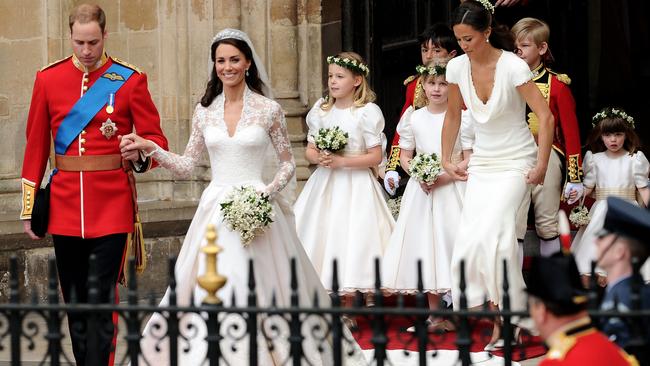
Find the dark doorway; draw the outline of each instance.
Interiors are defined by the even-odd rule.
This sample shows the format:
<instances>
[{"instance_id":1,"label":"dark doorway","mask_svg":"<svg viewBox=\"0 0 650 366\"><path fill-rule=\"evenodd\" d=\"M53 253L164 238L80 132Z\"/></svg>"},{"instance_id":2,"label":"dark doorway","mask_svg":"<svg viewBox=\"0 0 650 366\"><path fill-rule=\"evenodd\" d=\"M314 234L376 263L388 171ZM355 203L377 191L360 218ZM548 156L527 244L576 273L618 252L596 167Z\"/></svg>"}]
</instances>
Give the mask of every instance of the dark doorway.
<instances>
[{"instance_id":1,"label":"dark doorway","mask_svg":"<svg viewBox=\"0 0 650 366\"><path fill-rule=\"evenodd\" d=\"M650 82L650 65L642 55L650 43L650 3L639 0L521 0L515 7L496 9L496 17L500 23L510 26L523 17L530 16L539 18L547 22L551 29L550 46L556 61L553 67L556 71L568 74L572 80L571 88L576 100L577 112L584 144L585 138L591 129L591 116L604 106L621 106L636 118L637 131L646 147L650 142L650 129L645 119L648 94L646 89ZM386 135L391 141L404 99L403 80L414 73L415 66L420 63L419 46L416 41L417 35L428 26L437 22L448 22L452 11L459 4L460 0L343 0L343 50L353 49L367 59L371 68L371 82L378 96L377 104L381 107L386 119Z\"/></svg>"}]
</instances>

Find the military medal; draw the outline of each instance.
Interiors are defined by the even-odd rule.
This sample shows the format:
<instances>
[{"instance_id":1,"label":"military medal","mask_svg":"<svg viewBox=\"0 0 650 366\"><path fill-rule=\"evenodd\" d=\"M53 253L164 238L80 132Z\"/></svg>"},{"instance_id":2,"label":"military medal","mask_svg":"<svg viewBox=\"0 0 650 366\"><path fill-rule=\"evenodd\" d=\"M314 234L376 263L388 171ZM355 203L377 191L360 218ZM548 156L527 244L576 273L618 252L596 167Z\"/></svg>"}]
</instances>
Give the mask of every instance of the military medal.
<instances>
[{"instance_id":1,"label":"military medal","mask_svg":"<svg viewBox=\"0 0 650 366\"><path fill-rule=\"evenodd\" d=\"M99 129L106 138L109 139L114 135L118 129L115 123L109 118L104 122L103 122L101 127Z\"/></svg>"},{"instance_id":2,"label":"military medal","mask_svg":"<svg viewBox=\"0 0 650 366\"><path fill-rule=\"evenodd\" d=\"M109 99L106 107L105 110L107 114L112 114L114 110L114 101L115 95L114 93L110 93L109 95Z\"/></svg>"}]
</instances>

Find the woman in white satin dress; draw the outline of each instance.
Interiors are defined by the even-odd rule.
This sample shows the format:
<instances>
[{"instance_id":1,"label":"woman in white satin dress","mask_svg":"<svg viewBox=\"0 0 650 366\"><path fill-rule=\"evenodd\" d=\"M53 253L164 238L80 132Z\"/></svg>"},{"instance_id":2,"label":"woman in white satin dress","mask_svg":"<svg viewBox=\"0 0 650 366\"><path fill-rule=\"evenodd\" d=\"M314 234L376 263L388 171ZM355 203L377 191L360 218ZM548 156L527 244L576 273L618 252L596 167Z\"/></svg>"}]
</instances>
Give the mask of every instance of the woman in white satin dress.
<instances>
[{"instance_id":1,"label":"woman in white satin dress","mask_svg":"<svg viewBox=\"0 0 650 366\"><path fill-rule=\"evenodd\" d=\"M454 308L459 308L460 262L464 261L467 303L470 308L483 305L486 299L492 307L501 307L503 295L503 260L507 261L507 272L510 288L511 310L526 310L525 286L518 257L518 245L515 230L516 212L530 185L543 183L552 141L553 117L543 97L531 79L532 75L527 65L513 53L514 43L508 30L499 28L493 23L493 14L477 0L462 2L452 15L453 30L465 54L448 61L446 77L449 84L449 102L442 135L442 158L445 171L460 179L468 179L460 223L452 257L452 292ZM459 130L463 105L474 119L475 139L467 171L461 169L451 162L452 149ZM538 150L527 126L525 116L527 102L540 121ZM495 330L491 344L497 343L499 332Z\"/></svg>"},{"instance_id":2,"label":"woman in white satin dress","mask_svg":"<svg viewBox=\"0 0 650 366\"><path fill-rule=\"evenodd\" d=\"M298 289L301 306L310 305L316 293L321 305L331 303L297 237L290 203L283 194L291 185L295 167L283 111L278 103L269 98L268 78L248 36L240 30L226 29L217 34L211 45L211 58L214 63L205 94L194 111L191 134L183 156L166 151L132 133L122 138L123 151L137 149L151 155L160 165L180 176L188 176L206 149L209 155L212 179L202 195L196 212L183 243L175 268L177 304L188 307L194 301L200 302L207 294L197 285L197 277L205 272L205 260L200 254L208 224L215 224L218 234L218 243L223 249L218 258L218 271L227 277L227 284L217 293L226 306L246 306L248 290L248 260L253 259L258 307L270 307L274 297L278 307L290 307L290 258L296 258ZM239 234L229 229L223 220L220 204L231 190L242 185L251 185L270 196L273 204L274 218L272 223L247 246L243 247ZM200 314L182 314L179 331L192 339L179 342L179 365L205 365L207 349L205 320ZM220 332L224 338L220 341L222 357L230 365L249 364L248 337L241 315L223 315ZM290 355L287 323L279 320L277 330L270 330L263 320L258 329L258 365L282 365ZM151 365L164 365L169 363L169 340L165 339L157 346L158 336L166 333L166 323L160 314L154 314L146 325L141 343L143 357ZM332 365L331 345L328 339L322 342L313 339L312 326L325 326L321 321L310 316L302 324L304 358L312 365ZM346 357L345 365L365 365L360 348L353 342L354 355ZM263 178L269 155L280 162L268 181ZM169 288L160 305L169 305ZM263 328L274 337L269 340L261 335ZM239 340L225 330L246 336ZM189 345L189 352L181 351Z\"/></svg>"}]
</instances>

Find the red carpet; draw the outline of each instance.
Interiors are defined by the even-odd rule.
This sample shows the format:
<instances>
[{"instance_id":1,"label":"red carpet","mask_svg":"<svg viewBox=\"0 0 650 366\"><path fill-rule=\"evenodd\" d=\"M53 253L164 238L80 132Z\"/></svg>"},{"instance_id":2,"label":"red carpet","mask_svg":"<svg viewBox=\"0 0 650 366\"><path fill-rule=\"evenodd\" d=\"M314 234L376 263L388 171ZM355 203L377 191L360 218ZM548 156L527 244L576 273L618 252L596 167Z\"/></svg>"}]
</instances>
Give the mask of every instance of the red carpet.
<instances>
[{"instance_id":1,"label":"red carpet","mask_svg":"<svg viewBox=\"0 0 650 366\"><path fill-rule=\"evenodd\" d=\"M385 317L388 341L386 350L399 350L418 351L418 344L416 334L407 332L408 327L414 324L414 318L401 317ZM522 340L522 344L513 345L512 359L516 361L539 357L547 352L540 338L535 336L525 335ZM472 344L469 352L482 352L491 338L492 322L486 320L470 321ZM440 350L457 350L456 340L457 332L438 332L429 334L429 342L426 347L427 351ZM373 333L372 324L369 319L357 316L357 329L353 329L353 334L362 349L371 351L374 347L372 341ZM496 356L503 356L502 350L491 353ZM386 304L393 303L392 299L387 298ZM407 300L407 304L411 302Z\"/></svg>"}]
</instances>

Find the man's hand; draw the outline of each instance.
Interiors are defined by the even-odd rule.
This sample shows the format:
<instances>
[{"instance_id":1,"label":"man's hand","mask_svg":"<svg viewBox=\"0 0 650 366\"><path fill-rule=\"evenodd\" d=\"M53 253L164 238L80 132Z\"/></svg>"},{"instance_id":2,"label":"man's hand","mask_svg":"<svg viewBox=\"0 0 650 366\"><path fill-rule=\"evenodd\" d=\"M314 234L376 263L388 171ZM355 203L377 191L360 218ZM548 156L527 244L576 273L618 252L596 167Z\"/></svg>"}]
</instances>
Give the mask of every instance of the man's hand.
<instances>
[{"instance_id":1,"label":"man's hand","mask_svg":"<svg viewBox=\"0 0 650 366\"><path fill-rule=\"evenodd\" d=\"M24 231L31 239L36 240L42 239L43 238L38 236L32 231L31 226L31 220L23 220Z\"/></svg>"},{"instance_id":2,"label":"man's hand","mask_svg":"<svg viewBox=\"0 0 650 366\"><path fill-rule=\"evenodd\" d=\"M385 172L384 182L384 186L385 190L390 194L388 195L394 196L396 193L401 178L400 177L398 172L393 170Z\"/></svg>"},{"instance_id":3,"label":"man's hand","mask_svg":"<svg viewBox=\"0 0 650 366\"><path fill-rule=\"evenodd\" d=\"M127 160L135 162L140 159L140 151L148 153L153 151L155 147L152 142L141 137L134 133L132 133L123 136L119 135L118 137L119 145L121 152L123 158Z\"/></svg>"}]
</instances>

